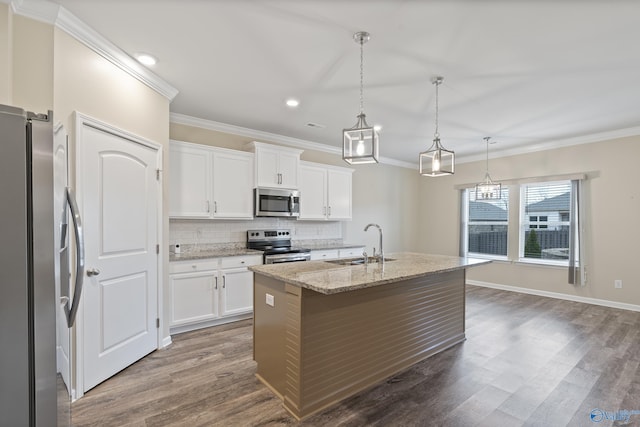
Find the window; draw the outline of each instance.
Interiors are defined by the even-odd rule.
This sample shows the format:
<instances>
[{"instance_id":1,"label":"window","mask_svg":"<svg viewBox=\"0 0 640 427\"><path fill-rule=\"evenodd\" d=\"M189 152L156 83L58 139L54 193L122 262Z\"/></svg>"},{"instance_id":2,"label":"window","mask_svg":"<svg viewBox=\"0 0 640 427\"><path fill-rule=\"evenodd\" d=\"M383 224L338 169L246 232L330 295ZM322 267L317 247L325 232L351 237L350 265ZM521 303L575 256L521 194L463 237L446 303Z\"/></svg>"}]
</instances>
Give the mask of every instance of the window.
<instances>
[{"instance_id":1,"label":"window","mask_svg":"<svg viewBox=\"0 0 640 427\"><path fill-rule=\"evenodd\" d=\"M528 179L522 179L523 183L512 180L509 186L502 185L501 200L476 200L474 189L461 189L461 214L460 251L461 256L479 257L568 267L568 284L585 284L585 274L581 250L581 231L580 193L584 175L571 175L571 180L532 182ZM509 223L509 203L514 207L520 206L518 223ZM519 243L508 248L508 241L515 242Z\"/></svg>"},{"instance_id":2,"label":"window","mask_svg":"<svg viewBox=\"0 0 640 427\"><path fill-rule=\"evenodd\" d=\"M467 189L463 191L464 220L465 226L463 231L465 254L472 256L507 257L509 191L505 186L501 191L501 199L493 200L475 200L475 189Z\"/></svg>"},{"instance_id":3,"label":"window","mask_svg":"<svg viewBox=\"0 0 640 427\"><path fill-rule=\"evenodd\" d=\"M566 265L569 258L570 240L570 217L572 197L571 198L572 185L571 181L561 181L557 182L550 182L527 184L521 186L520 203L521 207L520 212L521 223L520 232L520 259L527 260L543 260Z\"/></svg>"}]
</instances>

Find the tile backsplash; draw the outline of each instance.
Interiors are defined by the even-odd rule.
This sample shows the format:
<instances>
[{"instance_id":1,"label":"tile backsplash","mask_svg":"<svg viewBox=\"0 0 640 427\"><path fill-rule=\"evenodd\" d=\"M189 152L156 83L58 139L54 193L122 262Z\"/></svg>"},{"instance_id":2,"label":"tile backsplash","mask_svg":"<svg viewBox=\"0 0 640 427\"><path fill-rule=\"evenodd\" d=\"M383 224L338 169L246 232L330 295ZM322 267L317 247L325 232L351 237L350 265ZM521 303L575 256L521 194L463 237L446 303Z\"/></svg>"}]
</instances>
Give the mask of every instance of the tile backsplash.
<instances>
[{"instance_id":1,"label":"tile backsplash","mask_svg":"<svg viewBox=\"0 0 640 427\"><path fill-rule=\"evenodd\" d=\"M290 229L292 233L292 241L332 240L342 240L342 222L300 221L292 219L270 218L257 218L253 220L189 220L171 219L169 227L169 244L204 245L238 243L246 244L246 231L253 229L268 229L273 228Z\"/></svg>"}]
</instances>

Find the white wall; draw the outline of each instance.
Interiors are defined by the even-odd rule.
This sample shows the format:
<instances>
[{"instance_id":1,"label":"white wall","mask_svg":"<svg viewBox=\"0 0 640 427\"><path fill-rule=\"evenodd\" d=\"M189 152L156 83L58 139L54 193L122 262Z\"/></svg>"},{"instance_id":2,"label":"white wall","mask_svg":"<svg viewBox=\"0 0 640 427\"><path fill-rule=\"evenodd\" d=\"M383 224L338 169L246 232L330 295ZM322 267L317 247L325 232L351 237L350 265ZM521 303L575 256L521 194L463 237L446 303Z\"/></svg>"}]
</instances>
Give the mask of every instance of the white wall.
<instances>
[{"instance_id":1,"label":"white wall","mask_svg":"<svg viewBox=\"0 0 640 427\"><path fill-rule=\"evenodd\" d=\"M12 84L13 54L13 15L10 11L10 7L8 4L0 3L0 104L12 104Z\"/></svg>"},{"instance_id":2,"label":"white wall","mask_svg":"<svg viewBox=\"0 0 640 427\"><path fill-rule=\"evenodd\" d=\"M378 223L383 229L384 247L385 253L404 251L414 251L418 249L418 230L420 215L418 208L418 203L420 195L420 176L416 170L381 164L356 165L353 177L353 220L344 224L344 237L345 241L367 245L367 253L371 254L373 246L379 251L379 237L376 229L370 229L364 233L365 226L370 223Z\"/></svg>"},{"instance_id":3,"label":"white wall","mask_svg":"<svg viewBox=\"0 0 640 427\"><path fill-rule=\"evenodd\" d=\"M567 284L567 269L563 268L499 262L469 270L468 279L583 297L640 305L640 275L635 268L640 232L637 222L640 211L640 168L636 165L640 155L640 137L626 138L562 148L515 156L494 159L490 160L490 172L494 180L544 176L575 173L586 173L588 177L583 186L585 242L588 283L583 288ZM420 251L458 255L459 217L459 193L453 186L482 180L484 162L457 164L455 176L422 181L419 192L421 201ZM614 279L622 279L624 284L622 289L614 289ZM512 212L509 219L517 222L517 212ZM510 239L510 246L518 242Z\"/></svg>"},{"instance_id":4,"label":"white wall","mask_svg":"<svg viewBox=\"0 0 640 427\"><path fill-rule=\"evenodd\" d=\"M73 111L79 112L162 145L165 174L168 167L167 163L169 135L169 100L70 36L65 32L56 28L54 33L53 74L53 98L54 120L62 122L70 137L70 158L74 159L75 149L75 130L73 120ZM164 300L162 310L164 319L169 319L168 290L168 207L167 198L168 185L163 182L163 240L161 247L163 251L162 280ZM71 161L71 183L75 186L75 177L74 162ZM168 324L163 324L163 336L169 336Z\"/></svg>"}]
</instances>

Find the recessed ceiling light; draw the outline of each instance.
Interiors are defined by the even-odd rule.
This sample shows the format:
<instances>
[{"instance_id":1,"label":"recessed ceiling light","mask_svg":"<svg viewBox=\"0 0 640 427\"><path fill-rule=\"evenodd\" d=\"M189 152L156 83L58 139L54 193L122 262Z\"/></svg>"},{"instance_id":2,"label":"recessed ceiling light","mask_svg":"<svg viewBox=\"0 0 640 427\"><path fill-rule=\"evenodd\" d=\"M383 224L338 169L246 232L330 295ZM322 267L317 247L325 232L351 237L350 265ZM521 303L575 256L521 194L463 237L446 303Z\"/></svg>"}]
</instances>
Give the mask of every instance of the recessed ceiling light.
<instances>
[{"instance_id":1,"label":"recessed ceiling light","mask_svg":"<svg viewBox=\"0 0 640 427\"><path fill-rule=\"evenodd\" d=\"M147 54L137 54L136 57L137 60L144 65L148 66L152 66L156 64L157 63L157 59L151 55Z\"/></svg>"},{"instance_id":2,"label":"recessed ceiling light","mask_svg":"<svg viewBox=\"0 0 640 427\"><path fill-rule=\"evenodd\" d=\"M292 108L294 108L298 106L299 105L299 101L296 99L291 98L287 100L286 101L286 105Z\"/></svg>"}]
</instances>

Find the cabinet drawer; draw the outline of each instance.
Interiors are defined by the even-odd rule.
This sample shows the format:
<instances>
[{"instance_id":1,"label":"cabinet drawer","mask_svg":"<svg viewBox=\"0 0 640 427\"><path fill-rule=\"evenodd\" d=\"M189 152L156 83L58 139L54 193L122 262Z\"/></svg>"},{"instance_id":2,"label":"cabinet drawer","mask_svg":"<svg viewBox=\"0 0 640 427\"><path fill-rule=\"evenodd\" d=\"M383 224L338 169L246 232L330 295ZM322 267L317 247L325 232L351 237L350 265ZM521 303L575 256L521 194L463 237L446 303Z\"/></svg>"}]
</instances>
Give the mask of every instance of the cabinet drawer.
<instances>
[{"instance_id":1,"label":"cabinet drawer","mask_svg":"<svg viewBox=\"0 0 640 427\"><path fill-rule=\"evenodd\" d=\"M336 248L336 250L312 250L311 253L311 260L316 260L335 259L339 258L339 252Z\"/></svg>"},{"instance_id":2,"label":"cabinet drawer","mask_svg":"<svg viewBox=\"0 0 640 427\"><path fill-rule=\"evenodd\" d=\"M243 256L234 256L221 258L220 265L221 269L245 267L256 265L261 265L263 262L263 255L245 255Z\"/></svg>"},{"instance_id":3,"label":"cabinet drawer","mask_svg":"<svg viewBox=\"0 0 640 427\"><path fill-rule=\"evenodd\" d=\"M219 259L214 259L203 260L179 261L171 262L169 266L169 270L170 274L177 273L196 272L200 271L213 270L217 270L219 263Z\"/></svg>"},{"instance_id":4,"label":"cabinet drawer","mask_svg":"<svg viewBox=\"0 0 640 427\"><path fill-rule=\"evenodd\" d=\"M356 248L352 248L340 249L339 253L339 257L342 258L347 258L358 257L362 256L364 249L364 247L354 247Z\"/></svg>"}]
</instances>

